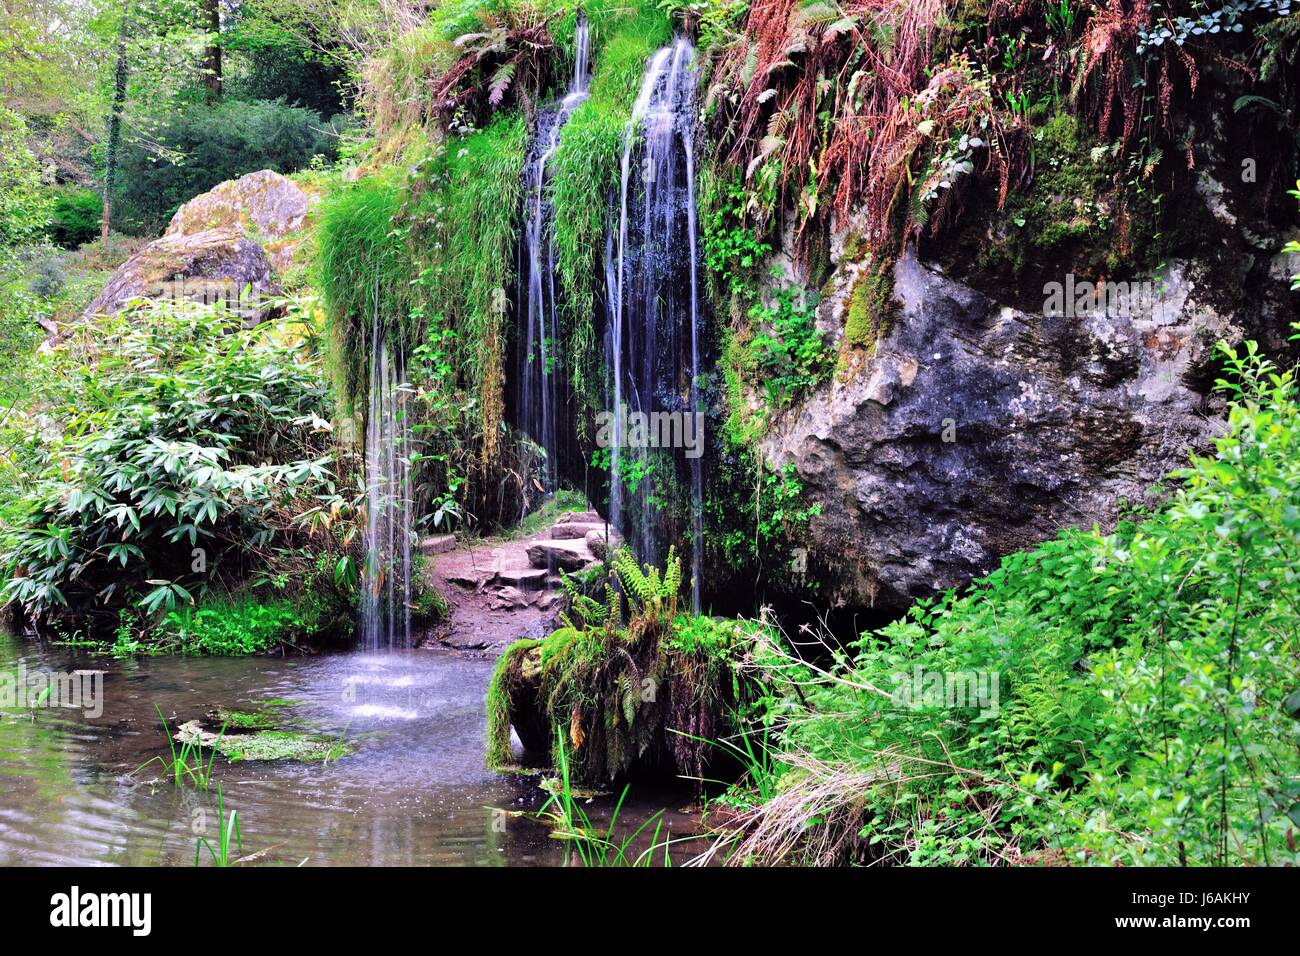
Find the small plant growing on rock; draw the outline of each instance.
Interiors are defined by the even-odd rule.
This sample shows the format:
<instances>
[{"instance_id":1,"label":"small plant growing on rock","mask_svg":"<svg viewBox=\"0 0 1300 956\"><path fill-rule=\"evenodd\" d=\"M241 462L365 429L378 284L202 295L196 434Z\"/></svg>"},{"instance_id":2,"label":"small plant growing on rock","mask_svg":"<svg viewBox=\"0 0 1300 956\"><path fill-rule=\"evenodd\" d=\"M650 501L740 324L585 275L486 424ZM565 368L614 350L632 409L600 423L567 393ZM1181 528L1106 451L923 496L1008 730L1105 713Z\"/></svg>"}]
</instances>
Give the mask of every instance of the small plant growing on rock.
<instances>
[{"instance_id":1,"label":"small plant growing on rock","mask_svg":"<svg viewBox=\"0 0 1300 956\"><path fill-rule=\"evenodd\" d=\"M664 568L639 565L625 549L614 556L603 602L581 593L571 581L565 581L573 604L557 630L543 640L519 641L503 654L489 687L489 763L499 768L510 764L510 733L512 725L527 750L550 753L553 766L561 766L556 733L565 734L573 778L582 786L600 786L624 777L631 768L701 778L713 749L704 742L730 732L735 712L748 697L748 687L737 668L750 639L746 624L678 613L678 599L682 585L681 559L671 549Z\"/></svg>"}]
</instances>

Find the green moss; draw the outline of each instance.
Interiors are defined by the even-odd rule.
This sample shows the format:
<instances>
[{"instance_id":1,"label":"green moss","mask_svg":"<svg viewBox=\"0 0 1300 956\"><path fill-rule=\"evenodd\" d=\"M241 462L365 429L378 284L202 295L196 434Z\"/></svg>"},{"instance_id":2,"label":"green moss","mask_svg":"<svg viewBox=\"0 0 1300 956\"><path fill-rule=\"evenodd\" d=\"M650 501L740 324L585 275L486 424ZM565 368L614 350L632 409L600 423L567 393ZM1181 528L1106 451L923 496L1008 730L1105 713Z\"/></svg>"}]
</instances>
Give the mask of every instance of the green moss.
<instances>
[{"instance_id":1,"label":"green moss","mask_svg":"<svg viewBox=\"0 0 1300 956\"><path fill-rule=\"evenodd\" d=\"M753 636L751 625L677 613L677 595L681 586L681 562L670 552L666 571L639 567L625 551L612 560L622 593L607 587L604 603L570 590L572 607L562 626L542 641L517 641L499 661L489 689L489 761L499 767L509 760L510 725L514 724L526 746L550 747L552 763L557 764L559 741L564 739L573 780L584 786L604 786L634 769L701 778L711 755L711 741L734 731L736 714L747 705L750 690L737 666Z\"/></svg>"},{"instance_id":2,"label":"green moss","mask_svg":"<svg viewBox=\"0 0 1300 956\"><path fill-rule=\"evenodd\" d=\"M488 721L486 762L489 769L501 770L511 765L513 756L511 746L511 697L510 682L512 672L516 669L519 656L540 645L541 641L534 639L523 639L509 646L498 659L488 685L486 703Z\"/></svg>"},{"instance_id":3,"label":"green moss","mask_svg":"<svg viewBox=\"0 0 1300 956\"><path fill-rule=\"evenodd\" d=\"M520 523L500 536L504 540L520 539L532 537L550 527L561 514L568 512L580 512L589 510L591 505L586 496L579 492L569 489L558 489L555 495L544 500L538 508L524 517Z\"/></svg>"},{"instance_id":4,"label":"green moss","mask_svg":"<svg viewBox=\"0 0 1300 956\"><path fill-rule=\"evenodd\" d=\"M1154 229L1149 191L1128 189L1125 164L1114 149L1096 145L1077 118L1064 112L1049 119L1033 133L1034 178L1028 188L1010 191L991 240L969 234L958 245L973 244L980 250L974 263L978 270L1009 278L1019 277L1029 267L1072 270L1081 275L1099 274L1124 264L1131 268L1134 260L1124 252L1129 244L1142 246Z\"/></svg>"},{"instance_id":5,"label":"green moss","mask_svg":"<svg viewBox=\"0 0 1300 956\"><path fill-rule=\"evenodd\" d=\"M231 723L225 731L205 729L199 721L190 721L179 726L175 739L180 743L196 744L206 749L214 749L231 762L252 761L331 761L355 753L357 747L342 736L333 739L320 735L300 731L283 729L257 729L251 732L240 732Z\"/></svg>"},{"instance_id":6,"label":"green moss","mask_svg":"<svg viewBox=\"0 0 1300 956\"><path fill-rule=\"evenodd\" d=\"M391 171L382 175L368 177L326 195L320 207L315 267L329 326L330 370L346 410L359 409L358 400L365 401L372 321L377 311L386 327L401 323L408 310L410 281L416 273L395 221L406 195L399 175Z\"/></svg>"},{"instance_id":7,"label":"green moss","mask_svg":"<svg viewBox=\"0 0 1300 956\"><path fill-rule=\"evenodd\" d=\"M437 389L439 403L431 419L440 431L463 426L463 438L478 452L478 465L491 466L497 458L504 408L504 354L509 291L514 283L514 256L520 205L520 182L528 140L527 124L519 114L499 115L487 128L464 135L449 136L414 169L406 215L411 224L410 240L418 271L412 294L412 320L427 357L421 364L429 385Z\"/></svg>"},{"instance_id":8,"label":"green moss","mask_svg":"<svg viewBox=\"0 0 1300 956\"><path fill-rule=\"evenodd\" d=\"M727 413L724 423L724 442L731 447L748 449L753 448L765 433L769 416L768 406L761 405L756 409L751 408L746 398L748 393L746 383L753 380L757 374L757 361L753 350L747 346L752 333L746 328L743 332L727 332L723 343L721 367L723 372Z\"/></svg>"},{"instance_id":9,"label":"green moss","mask_svg":"<svg viewBox=\"0 0 1300 956\"><path fill-rule=\"evenodd\" d=\"M333 760L355 753L355 745L342 739L333 740L300 732L283 730L262 730L254 733L223 736L216 746L217 751L232 762L247 761L314 761Z\"/></svg>"},{"instance_id":10,"label":"green moss","mask_svg":"<svg viewBox=\"0 0 1300 956\"><path fill-rule=\"evenodd\" d=\"M216 725L223 726L233 730L250 730L271 729L276 726L276 718L262 710L254 711L244 711L222 708L218 708L211 714L211 718Z\"/></svg>"},{"instance_id":11,"label":"green moss","mask_svg":"<svg viewBox=\"0 0 1300 956\"><path fill-rule=\"evenodd\" d=\"M893 275L888 263L881 263L860 273L851 290L844 328L843 343L846 349L865 348L873 355L879 338L885 334L895 305L893 294Z\"/></svg>"}]
</instances>

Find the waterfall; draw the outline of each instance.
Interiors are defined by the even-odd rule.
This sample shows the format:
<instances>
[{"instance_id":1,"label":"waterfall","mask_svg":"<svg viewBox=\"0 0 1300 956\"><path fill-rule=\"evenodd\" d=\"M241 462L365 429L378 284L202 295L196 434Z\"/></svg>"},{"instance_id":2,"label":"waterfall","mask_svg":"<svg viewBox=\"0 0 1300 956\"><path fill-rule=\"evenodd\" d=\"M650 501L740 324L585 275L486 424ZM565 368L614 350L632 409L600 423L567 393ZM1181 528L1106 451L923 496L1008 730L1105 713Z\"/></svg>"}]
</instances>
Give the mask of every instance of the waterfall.
<instances>
[{"instance_id":1,"label":"waterfall","mask_svg":"<svg viewBox=\"0 0 1300 956\"><path fill-rule=\"evenodd\" d=\"M568 92L561 102L539 113L536 132L526 160L523 187L526 204L518 274L521 278L517 341L519 377L518 422L523 431L545 451L544 490L549 495L557 488L557 464L559 440L558 409L560 395L558 354L560 334L556 296L555 269L551 241L551 210L546 198L547 166L559 143L560 130L576 108L587 98L589 75L589 26L585 17L579 15L575 35L575 65Z\"/></svg>"},{"instance_id":2,"label":"waterfall","mask_svg":"<svg viewBox=\"0 0 1300 956\"><path fill-rule=\"evenodd\" d=\"M410 645L411 617L411 544L412 528L409 463L410 459L404 359L400 342L390 347L376 308L372 323L369 399L365 441L366 490L366 556L362 574L360 620L362 646L369 651Z\"/></svg>"},{"instance_id":3,"label":"waterfall","mask_svg":"<svg viewBox=\"0 0 1300 956\"><path fill-rule=\"evenodd\" d=\"M667 448L648 440L644 423L657 421L676 423L678 439L684 437L687 417L696 428L703 421L700 397L701 360L694 152L695 52L689 40L681 36L670 46L657 51L650 61L625 132L616 230L606 245L607 319L605 343L612 432L610 451L610 521L633 546L642 561L662 562L669 542L686 540L688 529L679 524L681 512L689 509L693 604L698 612L702 529L702 446L685 455L679 441Z\"/></svg>"}]
</instances>

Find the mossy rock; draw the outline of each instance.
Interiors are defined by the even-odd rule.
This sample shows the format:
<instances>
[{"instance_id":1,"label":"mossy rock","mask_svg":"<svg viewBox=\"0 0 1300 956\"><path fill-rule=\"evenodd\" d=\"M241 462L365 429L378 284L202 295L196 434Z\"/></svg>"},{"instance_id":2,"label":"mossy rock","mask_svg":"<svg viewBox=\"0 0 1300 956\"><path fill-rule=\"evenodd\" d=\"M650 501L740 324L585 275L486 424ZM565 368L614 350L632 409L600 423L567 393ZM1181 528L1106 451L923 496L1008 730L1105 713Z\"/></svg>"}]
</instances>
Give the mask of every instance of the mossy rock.
<instances>
[{"instance_id":1,"label":"mossy rock","mask_svg":"<svg viewBox=\"0 0 1300 956\"><path fill-rule=\"evenodd\" d=\"M331 738L302 731L282 729L265 729L263 722L264 715L233 711L217 711L223 716L252 722L261 729L238 732L231 732L232 723L227 719L225 732L206 729L198 719L180 725L174 738L178 743L196 745L208 750L214 750L232 762L251 761L291 761L306 762L336 760L355 753L357 745L341 738Z\"/></svg>"},{"instance_id":2,"label":"mossy rock","mask_svg":"<svg viewBox=\"0 0 1300 956\"><path fill-rule=\"evenodd\" d=\"M891 319L897 307L893 292L893 275L889 263L881 263L860 273L854 282L849 298L842 343L845 350L854 349L866 350L869 355L873 355L879 340L888 332Z\"/></svg>"},{"instance_id":3,"label":"mossy rock","mask_svg":"<svg viewBox=\"0 0 1300 956\"><path fill-rule=\"evenodd\" d=\"M733 665L752 637L743 622L682 614L671 625L655 623L612 632L563 626L541 641L523 640L506 649L489 684L489 765L495 769L513 769L509 738L512 724L527 752L549 756L552 767L559 767L559 745L567 752L572 784L601 789L629 775L702 778L721 752L711 742L734 731L730 715L747 692L744 679Z\"/></svg>"},{"instance_id":4,"label":"mossy rock","mask_svg":"<svg viewBox=\"0 0 1300 956\"><path fill-rule=\"evenodd\" d=\"M176 211L165 232L165 236L183 236L214 229L239 229L250 239L260 244L277 270L283 272L291 263L295 252L304 239L309 215L319 197L302 189L301 185L272 170L261 170L223 183L187 202Z\"/></svg>"},{"instance_id":5,"label":"mossy rock","mask_svg":"<svg viewBox=\"0 0 1300 956\"><path fill-rule=\"evenodd\" d=\"M1011 189L1002 208L984 207L984 215L967 215L965 224L942 241L946 251L939 253L956 274L974 277L980 287L1007 285L1011 300L1028 308L1033 297L1019 303L1013 290L1036 289L1042 276L1058 277L1068 271L1087 279L1145 267L1155 255L1157 236L1153 183L1132 183L1147 176L1134 170L1112 144L1101 143L1071 114L1061 113L1046 119L1032 131L1033 177L1028 184Z\"/></svg>"},{"instance_id":6,"label":"mossy rock","mask_svg":"<svg viewBox=\"0 0 1300 956\"><path fill-rule=\"evenodd\" d=\"M167 235L150 243L117 268L102 290L85 310L85 316L115 314L135 299L160 298L203 302L230 301L260 317L270 313L264 299L279 295L281 291L278 277L263 248L237 228L221 228L185 235Z\"/></svg>"}]
</instances>

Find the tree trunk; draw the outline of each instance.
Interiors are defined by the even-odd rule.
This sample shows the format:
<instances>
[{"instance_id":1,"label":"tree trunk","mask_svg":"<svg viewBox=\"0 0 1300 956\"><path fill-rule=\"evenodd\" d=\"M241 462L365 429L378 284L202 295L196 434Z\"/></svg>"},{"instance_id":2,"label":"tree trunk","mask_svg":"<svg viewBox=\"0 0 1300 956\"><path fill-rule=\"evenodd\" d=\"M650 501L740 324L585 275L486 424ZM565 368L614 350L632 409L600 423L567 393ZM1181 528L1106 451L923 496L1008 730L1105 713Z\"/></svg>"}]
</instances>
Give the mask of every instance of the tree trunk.
<instances>
[{"instance_id":1,"label":"tree trunk","mask_svg":"<svg viewBox=\"0 0 1300 956\"><path fill-rule=\"evenodd\" d=\"M121 120L126 98L129 67L127 55L127 40L129 28L130 0L125 0L119 32L113 101L108 123L108 140L106 149L102 220L101 225L101 242L106 244L111 222L111 205L116 176L117 156L120 145Z\"/></svg>"},{"instance_id":2,"label":"tree trunk","mask_svg":"<svg viewBox=\"0 0 1300 956\"><path fill-rule=\"evenodd\" d=\"M203 81L212 99L220 99L222 92L222 50L219 42L221 26L219 0L202 0L205 29L211 38L210 43L205 49L204 60L204 76Z\"/></svg>"}]
</instances>

